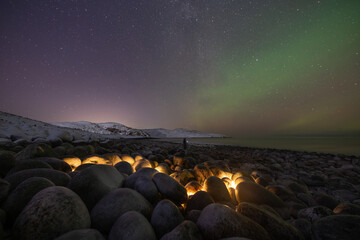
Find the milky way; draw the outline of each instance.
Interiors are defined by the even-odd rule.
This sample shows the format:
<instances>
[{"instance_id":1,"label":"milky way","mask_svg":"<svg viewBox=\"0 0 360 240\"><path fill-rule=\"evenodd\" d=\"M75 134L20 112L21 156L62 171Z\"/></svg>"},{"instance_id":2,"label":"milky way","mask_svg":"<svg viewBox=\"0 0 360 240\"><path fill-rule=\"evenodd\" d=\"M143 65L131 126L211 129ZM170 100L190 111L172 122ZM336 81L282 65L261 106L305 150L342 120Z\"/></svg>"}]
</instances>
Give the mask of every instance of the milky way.
<instances>
[{"instance_id":1,"label":"milky way","mask_svg":"<svg viewBox=\"0 0 360 240\"><path fill-rule=\"evenodd\" d=\"M129 1L125 0L99 1L4 1L0 1L0 110L44 121L71 121L86 120L96 122L114 121L138 128L153 128L157 127L174 128L180 127L227 134L233 136L279 134L352 134L360 132L360 1L259 0L255 1L183 0Z\"/></svg>"}]
</instances>

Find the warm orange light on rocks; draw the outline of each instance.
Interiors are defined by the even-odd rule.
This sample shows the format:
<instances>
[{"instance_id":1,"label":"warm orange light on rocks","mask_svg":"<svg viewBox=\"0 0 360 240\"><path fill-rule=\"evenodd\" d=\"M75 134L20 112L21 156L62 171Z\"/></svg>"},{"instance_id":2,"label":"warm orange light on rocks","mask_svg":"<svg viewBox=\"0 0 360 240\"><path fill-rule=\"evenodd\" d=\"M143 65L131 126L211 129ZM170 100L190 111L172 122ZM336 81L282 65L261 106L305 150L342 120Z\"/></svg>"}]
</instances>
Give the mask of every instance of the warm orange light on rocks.
<instances>
[{"instance_id":1,"label":"warm orange light on rocks","mask_svg":"<svg viewBox=\"0 0 360 240\"><path fill-rule=\"evenodd\" d=\"M196 181L192 181L190 182L185 185L185 189L187 190L188 197L192 196L193 195L197 192L202 190L203 186L199 183Z\"/></svg>"},{"instance_id":2,"label":"warm orange light on rocks","mask_svg":"<svg viewBox=\"0 0 360 240\"><path fill-rule=\"evenodd\" d=\"M112 165L112 163L108 160L104 158L97 156L92 156L87 158L82 161L82 164L88 163L97 164L101 164Z\"/></svg>"},{"instance_id":3,"label":"warm orange light on rocks","mask_svg":"<svg viewBox=\"0 0 360 240\"><path fill-rule=\"evenodd\" d=\"M134 158L129 155L122 155L121 157L122 161L126 161L127 162L131 165L133 165L135 161Z\"/></svg>"},{"instance_id":4,"label":"warm orange light on rocks","mask_svg":"<svg viewBox=\"0 0 360 240\"><path fill-rule=\"evenodd\" d=\"M231 181L231 186L230 184L231 188L235 189L236 188L236 184L235 181Z\"/></svg>"},{"instance_id":5,"label":"warm orange light on rocks","mask_svg":"<svg viewBox=\"0 0 360 240\"><path fill-rule=\"evenodd\" d=\"M63 158L63 161L70 165L70 166L73 172L78 166L82 165L81 164L81 162L80 158L74 157L65 157L67 158Z\"/></svg>"}]
</instances>

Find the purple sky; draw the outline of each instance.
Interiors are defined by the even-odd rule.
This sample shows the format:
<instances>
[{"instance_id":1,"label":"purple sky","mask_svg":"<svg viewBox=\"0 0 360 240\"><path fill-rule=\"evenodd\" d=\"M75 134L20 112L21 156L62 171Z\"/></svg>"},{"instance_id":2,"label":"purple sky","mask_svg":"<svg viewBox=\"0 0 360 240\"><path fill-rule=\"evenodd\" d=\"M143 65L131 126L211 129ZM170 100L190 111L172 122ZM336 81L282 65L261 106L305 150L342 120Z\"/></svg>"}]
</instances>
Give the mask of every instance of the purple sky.
<instances>
[{"instance_id":1,"label":"purple sky","mask_svg":"<svg viewBox=\"0 0 360 240\"><path fill-rule=\"evenodd\" d=\"M187 0L148 0L130 1L120 0L98 1L10 1L0 1L0 110L46 122L65 121L119 122L134 128L175 128L180 127L227 134L233 136L261 134L351 134L360 132L359 14L360 1L260 0L249 1Z\"/></svg>"}]
</instances>

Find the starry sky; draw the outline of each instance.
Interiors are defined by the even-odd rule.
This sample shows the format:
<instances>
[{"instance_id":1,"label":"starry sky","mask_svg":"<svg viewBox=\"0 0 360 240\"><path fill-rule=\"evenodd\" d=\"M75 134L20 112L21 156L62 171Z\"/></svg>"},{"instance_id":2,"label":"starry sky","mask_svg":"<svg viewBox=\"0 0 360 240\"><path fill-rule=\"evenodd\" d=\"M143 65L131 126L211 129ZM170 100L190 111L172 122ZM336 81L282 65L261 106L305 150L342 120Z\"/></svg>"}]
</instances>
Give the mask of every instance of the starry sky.
<instances>
[{"instance_id":1,"label":"starry sky","mask_svg":"<svg viewBox=\"0 0 360 240\"><path fill-rule=\"evenodd\" d=\"M45 0L41 1L1 0L0 5L0 110L46 122L65 121L119 122L134 128L185 128L226 134L230 136L267 135L360 134L360 0L250 0L89 0Z\"/></svg>"}]
</instances>

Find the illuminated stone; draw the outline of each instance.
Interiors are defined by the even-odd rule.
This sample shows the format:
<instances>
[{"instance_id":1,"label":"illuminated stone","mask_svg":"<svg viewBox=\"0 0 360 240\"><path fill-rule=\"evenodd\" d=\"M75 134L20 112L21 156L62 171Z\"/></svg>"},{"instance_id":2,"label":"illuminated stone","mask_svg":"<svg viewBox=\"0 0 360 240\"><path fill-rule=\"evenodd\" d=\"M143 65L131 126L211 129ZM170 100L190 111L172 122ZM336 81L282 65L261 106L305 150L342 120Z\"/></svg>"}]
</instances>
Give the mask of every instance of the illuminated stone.
<instances>
[{"instance_id":1,"label":"illuminated stone","mask_svg":"<svg viewBox=\"0 0 360 240\"><path fill-rule=\"evenodd\" d=\"M85 158L82 162L82 164L90 163L95 164L102 164L111 165L111 162L110 161L99 156L92 156Z\"/></svg>"},{"instance_id":2,"label":"illuminated stone","mask_svg":"<svg viewBox=\"0 0 360 240\"><path fill-rule=\"evenodd\" d=\"M192 181L188 183L185 186L185 188L187 191L188 196L192 196L193 195L197 192L202 190L202 185L200 184L196 181Z\"/></svg>"},{"instance_id":3,"label":"illuminated stone","mask_svg":"<svg viewBox=\"0 0 360 240\"><path fill-rule=\"evenodd\" d=\"M104 158L112 163L110 164L113 165L113 166L117 164L119 162L123 160L116 154L114 153L108 153L103 155L102 154L103 158Z\"/></svg>"},{"instance_id":4,"label":"illuminated stone","mask_svg":"<svg viewBox=\"0 0 360 240\"><path fill-rule=\"evenodd\" d=\"M81 162L80 158L74 157L66 157L62 159L62 160L68 164L69 164L72 169L73 170L74 170L79 166L80 166L82 162Z\"/></svg>"},{"instance_id":5,"label":"illuminated stone","mask_svg":"<svg viewBox=\"0 0 360 240\"><path fill-rule=\"evenodd\" d=\"M213 176L212 176L208 178L207 178L203 186L203 190L209 193L213 198L215 202L229 202L231 201L231 197L230 196L227 188L223 181L217 177Z\"/></svg>"}]
</instances>

